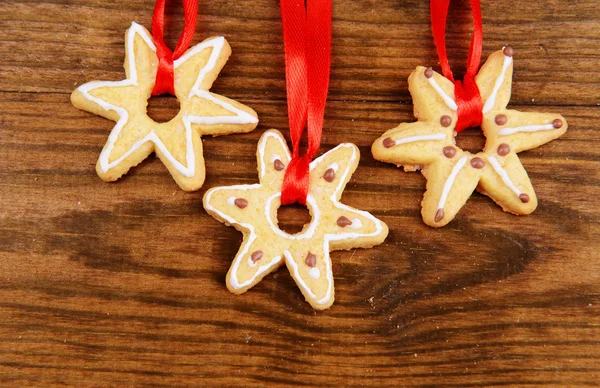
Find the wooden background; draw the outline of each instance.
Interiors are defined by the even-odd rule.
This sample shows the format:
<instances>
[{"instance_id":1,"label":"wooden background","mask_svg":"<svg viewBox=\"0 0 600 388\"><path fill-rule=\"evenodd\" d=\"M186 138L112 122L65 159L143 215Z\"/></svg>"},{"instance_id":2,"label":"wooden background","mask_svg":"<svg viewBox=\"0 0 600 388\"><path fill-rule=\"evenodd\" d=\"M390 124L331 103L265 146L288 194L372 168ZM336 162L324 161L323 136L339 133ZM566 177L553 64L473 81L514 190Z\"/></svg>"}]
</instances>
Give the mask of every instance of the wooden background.
<instances>
[{"instance_id":1,"label":"wooden background","mask_svg":"<svg viewBox=\"0 0 600 388\"><path fill-rule=\"evenodd\" d=\"M561 112L569 122L569 130L561 139L520 155L540 198L539 209L526 218L506 214L487 197L475 194L453 222L439 231L425 226L419 217L424 177L373 160L369 145L384 131L413 118L406 78L416 65L438 66L429 26L428 0L335 0L331 84L321 152L349 139L360 147L362 160L344 195L344 202L370 211L390 225L388 241L374 249L337 252L332 255L337 297L333 309L316 313L307 304L284 267L241 297L228 293L223 280L242 235L207 215L200 204L204 191L212 186L256 182L255 146L263 130L274 127L287 131L281 27L277 0L201 0L195 43L217 33L227 36L234 54L212 90L245 103L257 110L261 123L253 133L204 139L208 179L199 193L183 193L161 163L152 157L116 183L106 184L95 175L94 164L114 122L72 108L68 94L85 81L123 79L123 34L133 20L149 27L154 0L1 0L0 15L0 382L13 386L192 385L237 386L289 385L344 386L502 386L555 385L591 386L600 384L600 5L598 0L483 1L484 57L508 43L516 50L512 108ZM455 71L463 72L471 26L468 1L462 0L452 7L448 44ZM172 48L181 28L180 0L168 8L169 42ZM166 119L178 110L171 98L152 99L152 115ZM463 147L475 149L483 143L478 130L467 130L458 138ZM294 224L298 210L290 211L285 222Z\"/></svg>"}]
</instances>

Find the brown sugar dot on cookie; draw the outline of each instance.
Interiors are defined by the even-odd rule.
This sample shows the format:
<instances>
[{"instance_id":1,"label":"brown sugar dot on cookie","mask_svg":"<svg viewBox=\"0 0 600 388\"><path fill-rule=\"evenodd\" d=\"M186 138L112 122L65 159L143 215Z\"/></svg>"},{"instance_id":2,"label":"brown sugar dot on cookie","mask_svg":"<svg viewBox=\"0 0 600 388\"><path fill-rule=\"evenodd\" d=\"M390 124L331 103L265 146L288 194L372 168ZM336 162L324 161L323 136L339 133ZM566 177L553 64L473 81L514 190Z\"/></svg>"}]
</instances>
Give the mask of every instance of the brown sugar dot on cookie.
<instances>
[{"instance_id":1,"label":"brown sugar dot on cookie","mask_svg":"<svg viewBox=\"0 0 600 388\"><path fill-rule=\"evenodd\" d=\"M519 199L524 203L528 203L530 200L530 199L529 195L525 194L526 193L522 193L519 195Z\"/></svg>"},{"instance_id":2,"label":"brown sugar dot on cookie","mask_svg":"<svg viewBox=\"0 0 600 388\"><path fill-rule=\"evenodd\" d=\"M315 267L316 263L316 255L310 252L308 252L308 253L305 260L305 264L310 267Z\"/></svg>"},{"instance_id":3,"label":"brown sugar dot on cookie","mask_svg":"<svg viewBox=\"0 0 600 388\"><path fill-rule=\"evenodd\" d=\"M383 146L386 148L390 148L396 145L396 142L392 139L388 137L383 140Z\"/></svg>"},{"instance_id":4,"label":"brown sugar dot on cookie","mask_svg":"<svg viewBox=\"0 0 600 388\"><path fill-rule=\"evenodd\" d=\"M282 171L285 167L284 163L279 159L277 159L273 162L274 168L277 171Z\"/></svg>"},{"instance_id":5,"label":"brown sugar dot on cookie","mask_svg":"<svg viewBox=\"0 0 600 388\"><path fill-rule=\"evenodd\" d=\"M425 77L429 79L430 78L433 76L433 69L430 67L428 67L424 72Z\"/></svg>"},{"instance_id":6,"label":"brown sugar dot on cookie","mask_svg":"<svg viewBox=\"0 0 600 388\"><path fill-rule=\"evenodd\" d=\"M441 209L438 209L435 215L434 221L436 222L440 222L444 217L445 215L444 210L440 208Z\"/></svg>"},{"instance_id":7,"label":"brown sugar dot on cookie","mask_svg":"<svg viewBox=\"0 0 600 388\"><path fill-rule=\"evenodd\" d=\"M498 126L502 126L506 124L508 120L507 116L504 114L499 114L495 116L495 122Z\"/></svg>"},{"instance_id":8,"label":"brown sugar dot on cookie","mask_svg":"<svg viewBox=\"0 0 600 388\"><path fill-rule=\"evenodd\" d=\"M512 57L514 55L514 51L510 46L506 46L503 51L504 55L508 57Z\"/></svg>"},{"instance_id":9,"label":"brown sugar dot on cookie","mask_svg":"<svg viewBox=\"0 0 600 388\"><path fill-rule=\"evenodd\" d=\"M346 217L344 216L340 216L337 220L337 225L343 228L344 227L351 225L352 225L352 221Z\"/></svg>"},{"instance_id":10,"label":"brown sugar dot on cookie","mask_svg":"<svg viewBox=\"0 0 600 388\"><path fill-rule=\"evenodd\" d=\"M447 146L443 148L443 153L445 157L449 158L453 158L456 154L456 150L454 147L450 146Z\"/></svg>"},{"instance_id":11,"label":"brown sugar dot on cookie","mask_svg":"<svg viewBox=\"0 0 600 388\"><path fill-rule=\"evenodd\" d=\"M323 179L327 180L326 181L331 183L335 178L336 174L334 169L332 168L328 168L325 172L323 176Z\"/></svg>"},{"instance_id":12,"label":"brown sugar dot on cookie","mask_svg":"<svg viewBox=\"0 0 600 388\"><path fill-rule=\"evenodd\" d=\"M472 167L476 169L480 169L484 167L485 165L485 163L482 158L476 157L472 159L471 160L470 162Z\"/></svg>"},{"instance_id":13,"label":"brown sugar dot on cookie","mask_svg":"<svg viewBox=\"0 0 600 388\"><path fill-rule=\"evenodd\" d=\"M452 123L452 119L451 117L447 115L442 115L440 119L440 123L442 126L443 127L449 127Z\"/></svg>"},{"instance_id":14,"label":"brown sugar dot on cookie","mask_svg":"<svg viewBox=\"0 0 600 388\"><path fill-rule=\"evenodd\" d=\"M248 206L248 202L246 199L242 198L236 198L234 201L234 203L238 208L243 209Z\"/></svg>"},{"instance_id":15,"label":"brown sugar dot on cookie","mask_svg":"<svg viewBox=\"0 0 600 388\"><path fill-rule=\"evenodd\" d=\"M562 127L563 125L563 124L562 120L558 119L555 119L552 124L555 129L558 129Z\"/></svg>"},{"instance_id":16,"label":"brown sugar dot on cookie","mask_svg":"<svg viewBox=\"0 0 600 388\"><path fill-rule=\"evenodd\" d=\"M263 256L263 252L259 250L254 252L251 255L251 259L253 263L255 263L260 260Z\"/></svg>"},{"instance_id":17,"label":"brown sugar dot on cookie","mask_svg":"<svg viewBox=\"0 0 600 388\"><path fill-rule=\"evenodd\" d=\"M499 145L497 149L497 152L499 156L506 156L510 151L510 147L508 144L504 143L503 143Z\"/></svg>"}]
</instances>

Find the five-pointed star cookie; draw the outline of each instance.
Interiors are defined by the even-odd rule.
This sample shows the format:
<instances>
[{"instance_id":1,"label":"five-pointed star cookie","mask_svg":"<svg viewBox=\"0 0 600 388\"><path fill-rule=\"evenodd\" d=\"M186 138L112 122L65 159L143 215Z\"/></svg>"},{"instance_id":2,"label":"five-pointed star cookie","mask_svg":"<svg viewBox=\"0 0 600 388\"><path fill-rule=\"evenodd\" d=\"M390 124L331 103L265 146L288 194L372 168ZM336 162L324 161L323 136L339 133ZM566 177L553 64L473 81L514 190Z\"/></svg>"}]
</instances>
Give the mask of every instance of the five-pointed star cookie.
<instances>
[{"instance_id":1,"label":"five-pointed star cookie","mask_svg":"<svg viewBox=\"0 0 600 388\"><path fill-rule=\"evenodd\" d=\"M444 226L453 219L475 189L491 198L506 211L516 214L530 214L537 206L537 198L528 176L516 153L537 147L561 136L567 130L567 123L560 114L523 112L507 109L511 93L513 65L513 50L507 47L492 54L480 70L476 79L483 103L483 120L481 128L486 138L484 150L474 155L455 146L454 131L457 116L453 83L430 68L419 67L409 76L409 89L413 99L415 116L419 121L412 123L404 123L386 133L373 143L372 152L376 159L402 166L407 171L421 170L427 181L427 189L422 202L422 215L426 224L435 227Z\"/></svg>"},{"instance_id":2,"label":"five-pointed star cookie","mask_svg":"<svg viewBox=\"0 0 600 388\"><path fill-rule=\"evenodd\" d=\"M260 138L257 153L259 184L233 186L212 188L205 194L203 202L207 212L220 221L233 226L244 234L244 240L227 275L227 285L230 291L237 294L244 293L285 262L291 274L308 302L316 309L326 309L332 305L334 298L332 267L329 252L333 250L348 249L360 247L367 248L382 243L388 232L387 225L367 212L355 209L339 202L342 192L359 162L359 151L355 145L348 143L341 144L310 163L310 178L307 203L312 219L300 233L291 235L278 228L277 211L280 205L281 188L286 168L292 157L281 133L270 129Z\"/></svg>"},{"instance_id":3,"label":"five-pointed star cookie","mask_svg":"<svg viewBox=\"0 0 600 388\"><path fill-rule=\"evenodd\" d=\"M202 186L205 176L201 135L222 135L241 132L248 132L255 128L258 122L256 113L252 109L234 101L208 91L231 54L230 46L223 37L210 38L194 46L174 62L174 87L176 96L180 104L180 111L173 119L165 123L157 123L147 115L146 109L155 81L158 64L155 45L148 30L133 22L125 34L126 48L125 67L127 79L120 81L96 81L83 84L72 93L71 100L74 106L117 122L110 134L97 163L96 169L99 176L106 181L115 181L154 152L166 166L177 183L184 190L196 190Z\"/></svg>"}]
</instances>

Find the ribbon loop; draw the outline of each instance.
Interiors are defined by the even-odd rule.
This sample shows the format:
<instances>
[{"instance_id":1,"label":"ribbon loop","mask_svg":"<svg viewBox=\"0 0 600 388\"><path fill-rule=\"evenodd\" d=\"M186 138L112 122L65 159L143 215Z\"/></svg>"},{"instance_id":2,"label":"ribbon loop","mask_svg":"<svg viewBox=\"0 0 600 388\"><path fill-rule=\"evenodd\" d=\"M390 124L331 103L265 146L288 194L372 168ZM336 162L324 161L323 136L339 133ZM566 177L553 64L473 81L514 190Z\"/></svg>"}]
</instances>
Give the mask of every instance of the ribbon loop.
<instances>
[{"instance_id":1,"label":"ribbon loop","mask_svg":"<svg viewBox=\"0 0 600 388\"><path fill-rule=\"evenodd\" d=\"M174 68L173 61L177 59L185 53L191 42L195 31L198 8L197 0L183 0L184 14L184 19L185 23L184 28L179 38L174 53L169 49L164 41L165 7L167 0L157 0L155 6L152 19L152 34L154 42L156 46L156 52L159 62L157 70L156 79L152 94L153 95L169 94L174 95Z\"/></svg>"},{"instance_id":2,"label":"ribbon loop","mask_svg":"<svg viewBox=\"0 0 600 388\"><path fill-rule=\"evenodd\" d=\"M286 72L286 87L289 125L293 148L293 157L286 170L282 187L281 204L299 203L305 205L308 191L310 169L309 164L320 145L325 106L328 90L330 70L331 22L331 0L307 0L305 5L305 0L280 0L283 30ZM307 128L308 146L305 155L300 155L300 141L305 128Z\"/></svg>"},{"instance_id":3,"label":"ribbon loop","mask_svg":"<svg viewBox=\"0 0 600 388\"><path fill-rule=\"evenodd\" d=\"M480 64L482 49L482 23L480 5L480 0L470 0L474 24L474 28L467 61L467 69L462 81L455 81L447 56L445 41L445 32L449 5L451 0L430 0L430 9L432 28L435 43L442 69L442 75L454 83L455 87L455 99L458 107L457 111L458 119L455 131L460 132L467 128L480 126L483 118L482 112L483 104L475 79Z\"/></svg>"}]
</instances>

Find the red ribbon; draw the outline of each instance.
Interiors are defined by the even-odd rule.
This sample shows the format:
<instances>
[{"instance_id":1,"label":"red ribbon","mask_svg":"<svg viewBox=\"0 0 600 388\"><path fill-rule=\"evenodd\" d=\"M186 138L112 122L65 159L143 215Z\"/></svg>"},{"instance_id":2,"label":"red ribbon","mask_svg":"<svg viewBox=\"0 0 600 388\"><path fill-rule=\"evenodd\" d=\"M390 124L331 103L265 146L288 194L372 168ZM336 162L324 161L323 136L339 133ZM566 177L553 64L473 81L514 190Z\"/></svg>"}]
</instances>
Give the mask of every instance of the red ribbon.
<instances>
[{"instance_id":1,"label":"red ribbon","mask_svg":"<svg viewBox=\"0 0 600 388\"><path fill-rule=\"evenodd\" d=\"M331 24L331 0L305 0L293 0L280 0L282 18L286 72L286 82L289 124L293 148L293 155L284 176L281 199L281 204L299 203L305 205L309 182L309 165L314 155L320 146L325 104L328 91L330 68ZM307 127L308 146L304 155L300 155L300 141L305 127Z\"/></svg>"},{"instance_id":2,"label":"red ribbon","mask_svg":"<svg viewBox=\"0 0 600 388\"><path fill-rule=\"evenodd\" d=\"M478 87L475 82L475 77L479 68L482 50L482 24L480 6L480 0L470 0L474 24L472 39L468 55L467 66L467 70L462 81L455 81L450 66L446 53L445 40L445 36L446 22L450 0L430 0L430 11L433 34L444 77L453 82L455 86L455 97L458 108L457 112L458 118L455 131L460 132L467 128L480 126L483 118L482 112L483 104Z\"/></svg>"},{"instance_id":3,"label":"red ribbon","mask_svg":"<svg viewBox=\"0 0 600 388\"><path fill-rule=\"evenodd\" d=\"M197 0L183 0L185 26L177 43L174 53L167 47L164 41L165 8L166 0L157 0L155 6L152 19L152 34L154 42L156 46L156 53L159 61L154 88L151 95L169 94L174 95L174 69L173 62L184 54L191 42L195 31L198 8Z\"/></svg>"}]
</instances>

